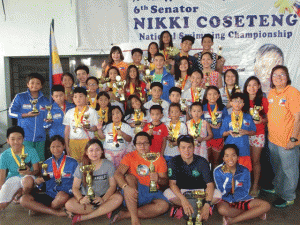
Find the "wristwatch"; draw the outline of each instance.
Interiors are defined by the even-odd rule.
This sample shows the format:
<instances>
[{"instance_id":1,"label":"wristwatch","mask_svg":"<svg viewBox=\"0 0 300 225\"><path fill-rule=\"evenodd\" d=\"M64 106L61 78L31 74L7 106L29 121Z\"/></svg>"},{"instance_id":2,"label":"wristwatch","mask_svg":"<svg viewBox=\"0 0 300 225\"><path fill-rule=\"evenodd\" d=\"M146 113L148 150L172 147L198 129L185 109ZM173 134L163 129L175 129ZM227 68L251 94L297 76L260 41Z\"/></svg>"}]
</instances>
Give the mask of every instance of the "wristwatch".
<instances>
[{"instance_id":1,"label":"wristwatch","mask_svg":"<svg viewBox=\"0 0 300 225\"><path fill-rule=\"evenodd\" d=\"M292 142L298 142L298 139L293 137L291 137L290 140Z\"/></svg>"},{"instance_id":2,"label":"wristwatch","mask_svg":"<svg viewBox=\"0 0 300 225\"><path fill-rule=\"evenodd\" d=\"M211 201L209 201L205 200L204 203L204 204L207 203L211 206L212 205Z\"/></svg>"}]
</instances>

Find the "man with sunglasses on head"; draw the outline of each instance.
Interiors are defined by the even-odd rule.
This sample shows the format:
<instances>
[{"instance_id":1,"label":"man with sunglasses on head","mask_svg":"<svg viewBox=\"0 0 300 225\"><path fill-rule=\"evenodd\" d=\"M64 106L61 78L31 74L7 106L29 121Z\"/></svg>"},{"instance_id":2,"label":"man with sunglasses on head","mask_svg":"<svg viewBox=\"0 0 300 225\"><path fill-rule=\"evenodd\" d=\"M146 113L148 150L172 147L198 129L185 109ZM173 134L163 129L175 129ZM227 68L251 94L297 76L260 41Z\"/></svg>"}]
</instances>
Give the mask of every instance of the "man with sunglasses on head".
<instances>
[{"instance_id":1,"label":"man with sunglasses on head","mask_svg":"<svg viewBox=\"0 0 300 225\"><path fill-rule=\"evenodd\" d=\"M135 137L133 141L136 150L127 154L122 160L114 176L120 188L125 200L123 203L127 207L128 211L121 211L117 213L113 213L111 217L111 223L124 219L127 219L131 218L131 225L141 225L140 219L152 218L165 213L169 208L169 204L167 200L159 189L159 187L168 185L167 166L163 156L159 156L157 160L153 163L155 168L155 172L150 172L150 161L144 159L146 153L150 153L151 138L149 134L145 132L139 132ZM149 192L150 181L156 181L158 191L153 193Z\"/></svg>"},{"instance_id":2,"label":"man with sunglasses on head","mask_svg":"<svg viewBox=\"0 0 300 225\"><path fill-rule=\"evenodd\" d=\"M200 156L194 154L194 140L192 136L188 135L181 135L177 140L178 147L180 155L176 156L169 161L168 168L169 184L170 188L165 191L164 194L167 199L174 204L182 207L177 211L176 216L180 216L180 212L183 207L184 212L187 216L193 216L194 218L197 213L195 205L194 208L191 203L188 199L188 194L192 199L192 191L197 190L201 190L205 191L206 195L201 212L201 220L207 220L209 216L210 211L210 207L218 201L221 197L221 195L217 193L214 193L215 191L212 174L210 169L209 164L206 159ZM170 213L175 212L174 207Z\"/></svg>"}]
</instances>

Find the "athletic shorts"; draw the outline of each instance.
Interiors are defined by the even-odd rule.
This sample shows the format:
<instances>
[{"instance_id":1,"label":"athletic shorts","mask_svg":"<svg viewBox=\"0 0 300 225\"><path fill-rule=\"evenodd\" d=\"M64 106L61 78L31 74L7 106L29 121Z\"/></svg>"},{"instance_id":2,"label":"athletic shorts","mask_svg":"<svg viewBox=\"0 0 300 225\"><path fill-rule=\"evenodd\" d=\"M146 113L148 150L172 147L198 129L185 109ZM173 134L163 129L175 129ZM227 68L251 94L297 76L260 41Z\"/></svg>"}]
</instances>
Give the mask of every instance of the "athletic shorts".
<instances>
[{"instance_id":1,"label":"athletic shorts","mask_svg":"<svg viewBox=\"0 0 300 225\"><path fill-rule=\"evenodd\" d=\"M252 169L252 165L251 158L250 156L239 156L238 163L246 167L251 173Z\"/></svg>"},{"instance_id":2,"label":"athletic shorts","mask_svg":"<svg viewBox=\"0 0 300 225\"><path fill-rule=\"evenodd\" d=\"M158 190L157 192L153 193L149 193L149 187L141 184L138 181L138 207L140 207L147 204L151 203L153 200L160 199L165 201L169 203L168 199L163 195L162 191ZM121 190L121 193L124 197L124 192L125 191ZM126 203L124 199L123 204L126 208Z\"/></svg>"},{"instance_id":3,"label":"athletic shorts","mask_svg":"<svg viewBox=\"0 0 300 225\"><path fill-rule=\"evenodd\" d=\"M41 203L46 206L50 207L52 202L55 199L45 193L35 193L31 196L33 196L35 201Z\"/></svg>"},{"instance_id":4,"label":"athletic shorts","mask_svg":"<svg viewBox=\"0 0 300 225\"><path fill-rule=\"evenodd\" d=\"M214 151L221 152L222 148L223 149L224 144L224 140L223 138L220 138L216 139L212 139L208 141L206 141L207 147L208 148L212 148Z\"/></svg>"},{"instance_id":5,"label":"athletic shorts","mask_svg":"<svg viewBox=\"0 0 300 225\"><path fill-rule=\"evenodd\" d=\"M265 134L261 134L259 135L249 136L249 142L250 146L255 147L264 147L265 143Z\"/></svg>"},{"instance_id":6,"label":"athletic shorts","mask_svg":"<svg viewBox=\"0 0 300 225\"><path fill-rule=\"evenodd\" d=\"M250 208L249 204L251 201L252 200L249 200L245 201L237 202L233 203L229 203L229 206L235 208L243 210L249 210Z\"/></svg>"}]
</instances>

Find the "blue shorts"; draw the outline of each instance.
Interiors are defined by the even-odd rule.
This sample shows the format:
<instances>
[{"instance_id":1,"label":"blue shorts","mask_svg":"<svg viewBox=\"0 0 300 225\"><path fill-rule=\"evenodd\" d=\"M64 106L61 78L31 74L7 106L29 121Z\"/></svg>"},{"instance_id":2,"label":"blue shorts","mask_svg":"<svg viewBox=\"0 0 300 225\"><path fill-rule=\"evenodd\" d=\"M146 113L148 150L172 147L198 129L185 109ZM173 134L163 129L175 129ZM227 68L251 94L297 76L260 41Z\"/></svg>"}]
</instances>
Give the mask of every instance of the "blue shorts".
<instances>
[{"instance_id":1,"label":"blue shorts","mask_svg":"<svg viewBox=\"0 0 300 225\"><path fill-rule=\"evenodd\" d=\"M163 195L162 191L158 190L157 192L153 193L149 193L149 187L141 184L138 181L138 207L140 207L147 204L151 203L153 200L160 199L165 201L169 203L168 199ZM125 191L121 190L121 193L124 197L124 192ZM126 203L124 199L123 204L126 208Z\"/></svg>"}]
</instances>

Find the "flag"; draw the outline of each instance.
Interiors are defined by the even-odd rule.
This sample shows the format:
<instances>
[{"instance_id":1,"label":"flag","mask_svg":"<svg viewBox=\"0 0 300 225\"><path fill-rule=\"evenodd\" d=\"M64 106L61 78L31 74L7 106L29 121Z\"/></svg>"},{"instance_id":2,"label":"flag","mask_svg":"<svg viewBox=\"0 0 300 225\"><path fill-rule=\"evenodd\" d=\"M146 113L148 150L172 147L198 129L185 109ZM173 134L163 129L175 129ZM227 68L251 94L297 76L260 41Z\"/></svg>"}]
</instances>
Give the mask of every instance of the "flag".
<instances>
[{"instance_id":1,"label":"flag","mask_svg":"<svg viewBox=\"0 0 300 225\"><path fill-rule=\"evenodd\" d=\"M49 67L49 75L50 91L52 87L52 85L56 85L61 84L61 77L63 73L63 72L58 52L54 35L54 19L52 19L52 21L50 25L50 33L49 46L50 50Z\"/></svg>"}]
</instances>

